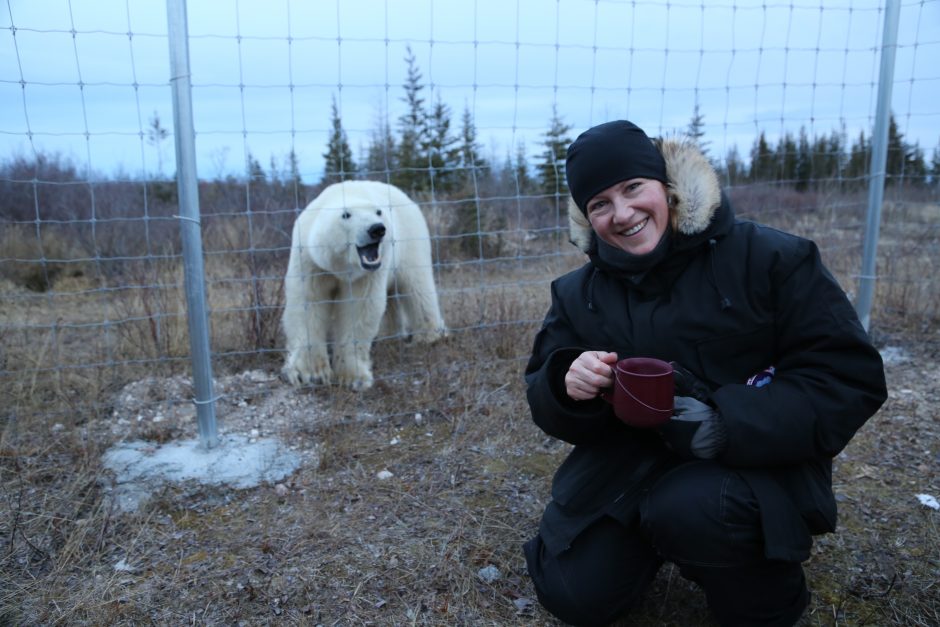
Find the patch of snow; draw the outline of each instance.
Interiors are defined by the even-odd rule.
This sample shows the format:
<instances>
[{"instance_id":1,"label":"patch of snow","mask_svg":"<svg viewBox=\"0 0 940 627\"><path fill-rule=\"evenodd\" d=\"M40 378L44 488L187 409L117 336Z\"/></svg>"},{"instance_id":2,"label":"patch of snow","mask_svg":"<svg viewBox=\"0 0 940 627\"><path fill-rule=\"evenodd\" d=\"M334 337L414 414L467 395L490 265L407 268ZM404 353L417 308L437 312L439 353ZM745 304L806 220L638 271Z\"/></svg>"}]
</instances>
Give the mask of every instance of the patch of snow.
<instances>
[{"instance_id":1,"label":"patch of snow","mask_svg":"<svg viewBox=\"0 0 940 627\"><path fill-rule=\"evenodd\" d=\"M137 569L130 565L126 560L122 558L114 566L114 570L120 572L135 572Z\"/></svg>"},{"instance_id":2,"label":"patch of snow","mask_svg":"<svg viewBox=\"0 0 940 627\"><path fill-rule=\"evenodd\" d=\"M500 571L494 565L490 564L480 569L477 573L481 580L487 583L492 583L500 579L501 575Z\"/></svg>"},{"instance_id":3,"label":"patch of snow","mask_svg":"<svg viewBox=\"0 0 940 627\"><path fill-rule=\"evenodd\" d=\"M239 435L220 436L218 444L210 449L204 448L198 439L172 441L158 446L151 442L137 441L118 443L102 456L104 466L115 473L114 495L117 506L124 511L131 511L138 508L154 490L155 485L172 482L193 481L205 484L228 485L237 488L247 488L256 486L263 482L277 482L295 471L301 463L301 455L285 448L279 441L272 439L251 440Z\"/></svg>"},{"instance_id":4,"label":"patch of snow","mask_svg":"<svg viewBox=\"0 0 940 627\"><path fill-rule=\"evenodd\" d=\"M900 347L886 346L879 351L885 364L897 364L906 362L910 360L909 354Z\"/></svg>"},{"instance_id":5,"label":"patch of snow","mask_svg":"<svg viewBox=\"0 0 940 627\"><path fill-rule=\"evenodd\" d=\"M940 503L934 496L926 494L919 494L915 496L917 497L921 504L932 509L940 511Z\"/></svg>"}]
</instances>

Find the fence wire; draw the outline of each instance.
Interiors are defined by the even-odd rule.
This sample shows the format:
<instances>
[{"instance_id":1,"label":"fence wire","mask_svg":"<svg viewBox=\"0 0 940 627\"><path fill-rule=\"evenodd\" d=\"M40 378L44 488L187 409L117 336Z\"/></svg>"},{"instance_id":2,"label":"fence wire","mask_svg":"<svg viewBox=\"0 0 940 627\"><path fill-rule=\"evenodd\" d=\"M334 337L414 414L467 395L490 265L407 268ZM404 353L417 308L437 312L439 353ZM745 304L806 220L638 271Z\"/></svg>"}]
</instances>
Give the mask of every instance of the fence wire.
<instances>
[{"instance_id":1,"label":"fence wire","mask_svg":"<svg viewBox=\"0 0 940 627\"><path fill-rule=\"evenodd\" d=\"M548 281L583 261L568 242L560 148L591 124L618 117L633 119L652 134L692 136L718 167L739 214L815 238L836 275L854 299L861 261L884 10L878 2L717 3L578 0L447 3L421 2L215 3L189 1L189 40L202 242L213 367L220 376L256 369L277 373L286 355L279 323L284 304L283 284L293 220L327 183L343 178L368 178L398 184L419 204L431 227L434 276L450 334L483 348L464 356L463 368L481 368L494 359L524 363L548 301ZM175 156L166 7L129 0L84 4L8 1L0 27L0 287L0 374L8 422L35 415L59 423L113 415L121 389L143 380L191 372ZM936 329L940 290L932 264L938 255L940 78L933 60L940 56L940 1L901 4L887 152L885 199L872 322L873 332L885 337ZM384 353L375 375L389 384L424 377L427 367L395 331L378 337ZM152 401L185 406L192 396ZM409 413L428 409L404 405L393 411Z\"/></svg>"}]
</instances>

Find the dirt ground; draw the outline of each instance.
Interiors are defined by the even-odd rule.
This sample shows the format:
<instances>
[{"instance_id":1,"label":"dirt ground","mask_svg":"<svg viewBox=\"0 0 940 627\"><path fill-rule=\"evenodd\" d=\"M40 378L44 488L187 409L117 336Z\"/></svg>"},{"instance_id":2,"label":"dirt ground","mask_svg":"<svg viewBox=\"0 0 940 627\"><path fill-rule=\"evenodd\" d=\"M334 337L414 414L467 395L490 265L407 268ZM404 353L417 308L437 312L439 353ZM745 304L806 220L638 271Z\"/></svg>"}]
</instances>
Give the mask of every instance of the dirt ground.
<instances>
[{"instance_id":1,"label":"dirt ground","mask_svg":"<svg viewBox=\"0 0 940 627\"><path fill-rule=\"evenodd\" d=\"M377 387L360 395L333 388L291 389L279 380L273 367L219 375L217 382L219 431L253 438L275 437L304 460L300 468L281 482L243 490L195 483L154 485L136 512L115 508L115 477L100 468L101 455L116 441L142 439L156 446L197 433L188 377L142 379L115 393L111 415L79 425L47 424L45 433L9 436L2 456L3 488L0 624L25 624L550 625L558 624L536 601L519 546L534 533L549 491L551 475L569 448L541 433L528 418L519 360L462 366L453 357L463 343L482 341L470 336L448 340L447 350L379 346L377 363L394 362L395 374L379 371ZM890 399L836 460L834 483L840 506L840 531L818 538L806 569L813 598L802 625L940 625L940 512L922 504L916 495L940 496L940 376L937 342L881 344L890 387ZM622 625L711 625L702 592L667 564L638 608Z\"/></svg>"}]
</instances>

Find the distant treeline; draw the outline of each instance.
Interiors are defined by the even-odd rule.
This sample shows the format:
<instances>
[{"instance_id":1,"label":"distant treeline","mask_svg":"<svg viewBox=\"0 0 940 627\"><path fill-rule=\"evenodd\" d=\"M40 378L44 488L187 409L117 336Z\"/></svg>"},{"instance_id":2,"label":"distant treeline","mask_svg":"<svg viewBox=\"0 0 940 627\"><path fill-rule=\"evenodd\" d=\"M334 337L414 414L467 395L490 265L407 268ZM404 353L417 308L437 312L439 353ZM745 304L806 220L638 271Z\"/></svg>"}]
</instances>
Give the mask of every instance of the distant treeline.
<instances>
[{"instance_id":1,"label":"distant treeline","mask_svg":"<svg viewBox=\"0 0 940 627\"><path fill-rule=\"evenodd\" d=\"M411 193L432 191L444 195L475 189L489 177L511 182L519 194L536 194L550 197L567 194L563 159L573 131L554 108L532 171L524 143L511 148L502 163L488 163L477 140L477 131L471 112L465 106L458 129L454 130L451 109L439 99L428 104L423 97L424 86L410 48L406 55L407 75L402 99L407 111L397 119L396 133L383 121L373 130L367 147L358 159L354 158L334 99L330 122L332 131L325 152L324 184L351 178L383 179ZM775 146L768 139L762 131L751 147L746 163L735 146L722 158L711 157L726 183L732 185L766 182L783 183L800 191L835 185L849 190L867 184L873 143L863 132L851 143L845 132L833 131L828 135L809 137L804 126L796 136L788 130ZM940 144L934 150L929 165L919 144L906 141L892 116L889 127L886 174L888 185L902 180L919 187L940 180ZM696 106L685 133L707 153L709 143L705 138L704 119ZM248 175L258 179L260 165L251 161Z\"/></svg>"},{"instance_id":2,"label":"distant treeline","mask_svg":"<svg viewBox=\"0 0 940 627\"><path fill-rule=\"evenodd\" d=\"M515 212L537 212L549 202L558 213L567 194L564 167L565 150L572 140L572 129L555 108L539 143L540 153L529 160L524 142L510 148L500 164L485 158L471 111L466 106L455 129L451 108L440 99L427 103L421 73L409 47L405 58L407 73L402 100L406 109L393 128L381 119L358 157L353 156L335 99L331 111L331 131L324 153L324 172L319 181L303 181L296 153L288 153L281 168L273 157L268 171L249 153L244 177L230 176L200 183L200 201L204 215L220 215L245 212L290 212L305 205L325 185L341 180L361 178L385 181L394 184L421 201L453 202L457 232L468 233L480 225L479 200L521 198ZM0 163L0 221L25 222L40 220L76 221L169 216L176 212L176 184L158 175L147 181L111 181L106 177L78 171L75 166L58 155L41 154L31 157L16 156ZM703 116L696 105L684 134L709 156L727 186L768 183L800 191L823 189L854 191L867 186L872 150L872 140L863 132L851 142L843 130L811 138L804 127L796 135L787 130L775 145L762 130L745 159L734 145L723 158L710 154ZM906 141L892 115L888 134L886 184L936 188L940 179L940 145L933 150L929 163L919 143ZM154 114L146 140L159 151L169 134Z\"/></svg>"}]
</instances>

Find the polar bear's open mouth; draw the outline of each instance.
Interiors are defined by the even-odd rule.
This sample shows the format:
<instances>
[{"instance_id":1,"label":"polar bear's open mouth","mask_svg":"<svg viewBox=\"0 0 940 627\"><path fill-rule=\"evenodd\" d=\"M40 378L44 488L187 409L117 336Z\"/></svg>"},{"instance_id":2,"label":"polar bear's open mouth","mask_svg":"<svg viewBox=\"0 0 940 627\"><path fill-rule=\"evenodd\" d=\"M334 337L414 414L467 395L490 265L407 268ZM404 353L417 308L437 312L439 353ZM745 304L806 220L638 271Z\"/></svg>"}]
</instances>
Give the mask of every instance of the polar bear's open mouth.
<instances>
[{"instance_id":1,"label":"polar bear's open mouth","mask_svg":"<svg viewBox=\"0 0 940 627\"><path fill-rule=\"evenodd\" d=\"M373 271L378 269L381 265L381 259L379 251L380 242L375 243L363 246L357 246L357 250L362 268L368 271Z\"/></svg>"}]
</instances>

